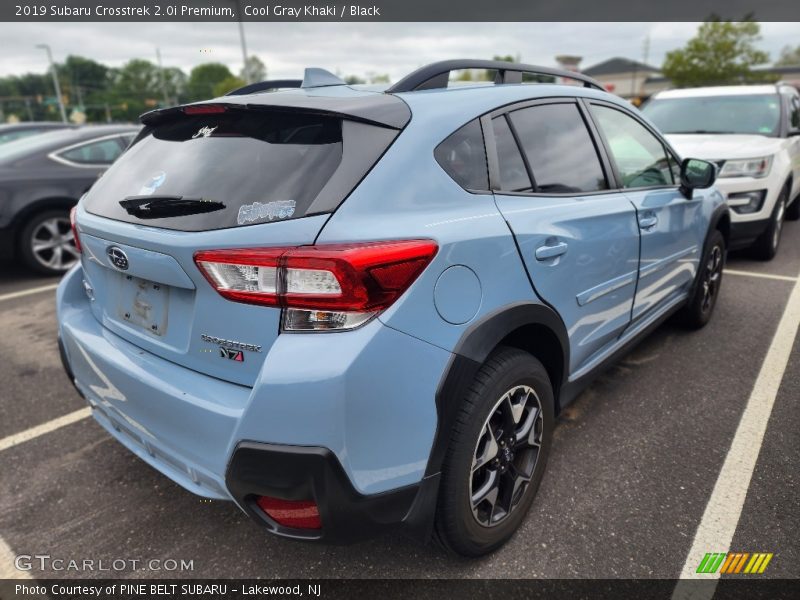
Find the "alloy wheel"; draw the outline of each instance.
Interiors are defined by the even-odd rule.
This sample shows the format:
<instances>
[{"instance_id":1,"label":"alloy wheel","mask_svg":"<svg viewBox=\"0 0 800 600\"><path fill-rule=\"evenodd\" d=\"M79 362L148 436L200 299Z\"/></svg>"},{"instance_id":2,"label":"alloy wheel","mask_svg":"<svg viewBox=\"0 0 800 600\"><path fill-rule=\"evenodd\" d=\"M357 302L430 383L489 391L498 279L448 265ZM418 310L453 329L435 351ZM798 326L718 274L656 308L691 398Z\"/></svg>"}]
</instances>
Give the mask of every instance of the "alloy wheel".
<instances>
[{"instance_id":1,"label":"alloy wheel","mask_svg":"<svg viewBox=\"0 0 800 600\"><path fill-rule=\"evenodd\" d=\"M79 260L79 253L75 245L74 239L70 224L69 218L65 216L47 218L36 225L32 232L30 239L30 246L34 259L45 268L57 271L65 271L72 267Z\"/></svg>"},{"instance_id":2,"label":"alloy wheel","mask_svg":"<svg viewBox=\"0 0 800 600\"><path fill-rule=\"evenodd\" d=\"M785 198L781 197L778 202L777 210L775 218L775 226L774 224L772 243L773 249L777 249L780 239L784 219L786 204Z\"/></svg>"},{"instance_id":3,"label":"alloy wheel","mask_svg":"<svg viewBox=\"0 0 800 600\"><path fill-rule=\"evenodd\" d=\"M703 294L702 309L704 313L708 311L713 304L719 290L723 264L722 255L722 249L716 244L711 250L708 261L707 261L703 278Z\"/></svg>"},{"instance_id":4,"label":"alloy wheel","mask_svg":"<svg viewBox=\"0 0 800 600\"><path fill-rule=\"evenodd\" d=\"M520 384L509 390L497 401L484 425L475 448L471 470L470 502L474 518L481 526L492 527L504 521L519 504L532 478L542 444L543 418L540 400L533 388Z\"/></svg>"}]
</instances>

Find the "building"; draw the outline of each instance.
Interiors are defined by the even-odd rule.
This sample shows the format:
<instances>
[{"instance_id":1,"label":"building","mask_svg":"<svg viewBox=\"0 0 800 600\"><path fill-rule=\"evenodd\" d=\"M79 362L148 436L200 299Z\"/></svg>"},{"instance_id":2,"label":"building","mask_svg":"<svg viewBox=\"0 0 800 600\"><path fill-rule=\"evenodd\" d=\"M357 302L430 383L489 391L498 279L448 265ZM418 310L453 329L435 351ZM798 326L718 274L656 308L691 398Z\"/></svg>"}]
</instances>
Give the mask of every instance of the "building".
<instances>
[{"instance_id":1,"label":"building","mask_svg":"<svg viewBox=\"0 0 800 600\"><path fill-rule=\"evenodd\" d=\"M658 68L644 63L621 57L616 57L607 60L583 70L584 74L592 77L600 82L608 91L627 99L647 97L660 90L669 87L669 81L662 77Z\"/></svg>"},{"instance_id":2,"label":"building","mask_svg":"<svg viewBox=\"0 0 800 600\"><path fill-rule=\"evenodd\" d=\"M663 76L658 68L639 62L624 58L618 57L601 62L586 69L582 72L592 77L600 82L607 90L624 98L639 101L643 100L660 91L674 87L669 79ZM777 67L761 67L753 69L753 72L773 76L777 80L784 81L800 89L800 65Z\"/></svg>"}]
</instances>

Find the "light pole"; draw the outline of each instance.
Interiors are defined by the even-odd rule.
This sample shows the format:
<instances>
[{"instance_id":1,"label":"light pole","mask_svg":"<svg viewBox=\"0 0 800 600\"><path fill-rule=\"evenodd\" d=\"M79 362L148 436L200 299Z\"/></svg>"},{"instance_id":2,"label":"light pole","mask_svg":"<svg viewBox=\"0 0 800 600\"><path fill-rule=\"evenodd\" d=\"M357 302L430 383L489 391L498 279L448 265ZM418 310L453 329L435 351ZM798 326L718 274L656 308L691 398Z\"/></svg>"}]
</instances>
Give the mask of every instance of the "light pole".
<instances>
[{"instance_id":1,"label":"light pole","mask_svg":"<svg viewBox=\"0 0 800 600\"><path fill-rule=\"evenodd\" d=\"M242 17L241 7L239 0L229 0L236 5L237 17L239 32L240 42L243 60L243 73L245 81L248 84L252 83L251 78L250 69L248 68L247 57L247 49Z\"/></svg>"},{"instance_id":2,"label":"light pole","mask_svg":"<svg viewBox=\"0 0 800 600\"><path fill-rule=\"evenodd\" d=\"M161 57L160 49L156 46L156 52L159 74L160 86L161 86L164 102L165 107L171 104L169 100L164 73Z\"/></svg>"},{"instance_id":3,"label":"light pole","mask_svg":"<svg viewBox=\"0 0 800 600\"><path fill-rule=\"evenodd\" d=\"M243 27L243 23L241 19L238 19L238 25L239 29L241 46L243 58L243 72L246 84L252 83L250 73L250 69L248 68L247 55L247 50L244 31Z\"/></svg>"},{"instance_id":4,"label":"light pole","mask_svg":"<svg viewBox=\"0 0 800 600\"><path fill-rule=\"evenodd\" d=\"M45 44L39 44L35 47L46 51L53 79L57 101L59 106L62 122L68 123L65 109L63 102L59 83L55 64L52 57L52 53L49 45Z\"/></svg>"}]
</instances>

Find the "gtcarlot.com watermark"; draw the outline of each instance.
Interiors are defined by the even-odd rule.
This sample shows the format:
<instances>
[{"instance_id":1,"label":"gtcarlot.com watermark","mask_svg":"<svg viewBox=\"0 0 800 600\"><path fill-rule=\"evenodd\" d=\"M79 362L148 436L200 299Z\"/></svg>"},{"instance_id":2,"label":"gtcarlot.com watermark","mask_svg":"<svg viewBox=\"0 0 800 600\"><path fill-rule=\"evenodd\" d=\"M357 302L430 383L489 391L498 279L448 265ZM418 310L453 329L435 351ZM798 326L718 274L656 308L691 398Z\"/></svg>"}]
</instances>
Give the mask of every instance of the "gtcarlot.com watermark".
<instances>
[{"instance_id":1,"label":"gtcarlot.com watermark","mask_svg":"<svg viewBox=\"0 0 800 600\"><path fill-rule=\"evenodd\" d=\"M22 554L16 556L14 562L15 568L20 571L30 571L34 570L62 572L117 572L140 571L156 571L181 572L194 571L194 560L163 558L142 559L130 558L117 558L105 559L83 558L78 559L70 558L55 557L48 554L36 554L32 555Z\"/></svg>"}]
</instances>

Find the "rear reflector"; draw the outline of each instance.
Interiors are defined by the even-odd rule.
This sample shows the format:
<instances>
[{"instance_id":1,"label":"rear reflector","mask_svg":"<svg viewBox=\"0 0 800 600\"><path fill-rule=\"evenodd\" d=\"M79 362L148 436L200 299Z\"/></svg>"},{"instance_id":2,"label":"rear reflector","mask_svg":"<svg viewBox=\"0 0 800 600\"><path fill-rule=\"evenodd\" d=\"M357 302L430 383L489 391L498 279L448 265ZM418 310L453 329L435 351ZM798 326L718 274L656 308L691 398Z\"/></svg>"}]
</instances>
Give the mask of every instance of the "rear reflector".
<instances>
[{"instance_id":1,"label":"rear reflector","mask_svg":"<svg viewBox=\"0 0 800 600\"><path fill-rule=\"evenodd\" d=\"M291 528L302 529L321 529L322 525L317 504L313 501L290 501L264 496L258 496L256 500L257 505L271 518L280 525Z\"/></svg>"},{"instance_id":2,"label":"rear reflector","mask_svg":"<svg viewBox=\"0 0 800 600\"><path fill-rule=\"evenodd\" d=\"M436 243L429 240L397 241L255 249L213 250L200 251L195 254L195 262L213 287L225 298L236 301L284 308L284 328L288 330L322 330L351 329L364 323L398 299L428 265L438 250Z\"/></svg>"},{"instance_id":3,"label":"rear reflector","mask_svg":"<svg viewBox=\"0 0 800 600\"><path fill-rule=\"evenodd\" d=\"M77 205L71 209L70 214L70 223L73 236L74 243L77 250L81 254L82 250L79 235L76 223L76 219Z\"/></svg>"}]
</instances>

